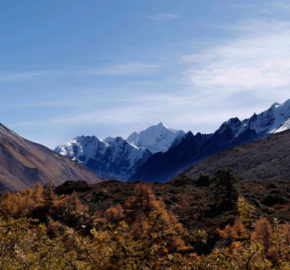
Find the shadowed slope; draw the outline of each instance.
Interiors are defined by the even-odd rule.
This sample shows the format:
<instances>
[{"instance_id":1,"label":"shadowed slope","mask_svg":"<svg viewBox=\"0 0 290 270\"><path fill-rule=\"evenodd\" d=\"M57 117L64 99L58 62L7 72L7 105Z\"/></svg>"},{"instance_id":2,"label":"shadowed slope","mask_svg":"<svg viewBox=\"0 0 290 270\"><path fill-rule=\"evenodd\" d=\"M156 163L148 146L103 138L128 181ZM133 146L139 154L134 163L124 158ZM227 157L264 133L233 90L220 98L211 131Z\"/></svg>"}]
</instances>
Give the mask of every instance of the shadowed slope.
<instances>
[{"instance_id":1,"label":"shadowed slope","mask_svg":"<svg viewBox=\"0 0 290 270\"><path fill-rule=\"evenodd\" d=\"M215 171L221 168L229 167L234 169L236 173L247 179L290 179L290 132L288 129L287 131L272 135L264 139L248 144L244 145L220 152L200 162L193 165L180 174L179 176L188 176L186 177L196 178L203 174L211 174Z\"/></svg>"}]
</instances>

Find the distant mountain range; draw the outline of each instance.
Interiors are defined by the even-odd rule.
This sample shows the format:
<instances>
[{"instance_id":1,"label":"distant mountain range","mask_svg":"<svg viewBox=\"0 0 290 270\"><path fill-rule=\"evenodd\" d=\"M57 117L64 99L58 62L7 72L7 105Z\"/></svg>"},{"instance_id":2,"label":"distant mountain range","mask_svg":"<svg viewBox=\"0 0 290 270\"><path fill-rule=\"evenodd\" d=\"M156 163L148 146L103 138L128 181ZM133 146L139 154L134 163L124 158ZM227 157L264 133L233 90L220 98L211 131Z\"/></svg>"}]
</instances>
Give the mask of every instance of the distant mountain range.
<instances>
[{"instance_id":1,"label":"distant mountain range","mask_svg":"<svg viewBox=\"0 0 290 270\"><path fill-rule=\"evenodd\" d=\"M101 181L101 179L95 174L82 166L71 161L70 159L60 155L53 151L39 144L34 143L23 138L0 123L0 191L10 190L11 191L18 191L28 187L33 187L36 182L43 184L47 183L49 180L54 185L60 184L67 180L85 180L92 183Z\"/></svg>"},{"instance_id":2,"label":"distant mountain range","mask_svg":"<svg viewBox=\"0 0 290 270\"><path fill-rule=\"evenodd\" d=\"M226 149L261 139L266 137L270 134L276 133L290 128L290 99L282 104L274 103L269 109L259 114L255 114L248 119L241 121L237 118L232 118L222 124L219 129L212 134L202 134L198 133L194 135L189 131L178 144L173 145L166 153L157 153L153 155L139 168L135 174L129 178L133 181L137 179L150 182L159 181L163 182L169 180L189 166L196 163L213 154Z\"/></svg>"},{"instance_id":3,"label":"distant mountain range","mask_svg":"<svg viewBox=\"0 0 290 270\"><path fill-rule=\"evenodd\" d=\"M179 174L191 177L197 177L203 173L211 173L220 167L232 167L245 178L259 178L263 179L284 178L289 179L289 159L290 123L290 99L282 104L275 103L267 110L242 121L237 118L232 118L222 124L218 130L211 134L206 134L187 132L171 129L160 123L143 131L132 133L126 140L120 137L113 138L109 137L103 140L93 136L80 136L66 144L56 147L57 153L41 145L27 140L0 124L0 191L8 190L15 191L32 186L38 181L43 184L49 181L56 185L68 180L85 180L89 182L97 182L102 180L97 174L106 179L116 179L133 181L138 180L153 182L157 181L164 182ZM228 149L238 146L238 148Z\"/></svg>"},{"instance_id":4,"label":"distant mountain range","mask_svg":"<svg viewBox=\"0 0 290 270\"><path fill-rule=\"evenodd\" d=\"M232 118L222 124L218 130L211 134L204 134L198 133L195 135L190 131L186 133L180 130L169 129L162 122L141 132L134 132L125 140L120 137L114 138L110 137L102 140L94 136L82 136L78 137L66 144L56 147L55 151L70 158L76 162L82 164L105 179L114 179L134 181L139 180L153 182L158 181L163 182L169 180L189 166L198 162L220 151L236 146L252 142L266 137L270 134L277 133L285 130L290 129L290 99L282 104L274 103L269 109L259 114L254 114L248 119L242 121L237 118Z\"/></svg>"}]
</instances>

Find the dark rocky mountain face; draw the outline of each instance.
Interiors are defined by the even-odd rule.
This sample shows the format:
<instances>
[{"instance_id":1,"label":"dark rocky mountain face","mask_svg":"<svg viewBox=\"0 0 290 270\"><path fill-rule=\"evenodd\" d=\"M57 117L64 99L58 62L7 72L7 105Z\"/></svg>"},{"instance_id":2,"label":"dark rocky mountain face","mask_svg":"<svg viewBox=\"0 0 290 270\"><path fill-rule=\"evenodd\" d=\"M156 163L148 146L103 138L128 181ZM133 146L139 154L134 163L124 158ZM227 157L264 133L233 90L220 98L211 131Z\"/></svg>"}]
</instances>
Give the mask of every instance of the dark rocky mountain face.
<instances>
[{"instance_id":1,"label":"dark rocky mountain face","mask_svg":"<svg viewBox=\"0 0 290 270\"><path fill-rule=\"evenodd\" d=\"M180 177L184 176L194 178L196 178L203 174L210 174L219 169L229 167L234 169L236 173L247 179L290 179L290 156L289 152L290 146L290 130L288 130L283 132L271 135L264 139L223 151L211 156L206 159L191 166L179 175Z\"/></svg>"},{"instance_id":2,"label":"dark rocky mountain face","mask_svg":"<svg viewBox=\"0 0 290 270\"><path fill-rule=\"evenodd\" d=\"M85 180L91 182L91 183L101 181L101 180L97 175L72 161L68 158L64 157L45 147L27 140L18 135L1 124L0 125L0 192L5 190L16 191L21 190L28 187L32 187L37 181L43 184L47 183L49 181L55 185L60 184L67 180Z\"/></svg>"},{"instance_id":3,"label":"dark rocky mountain face","mask_svg":"<svg viewBox=\"0 0 290 270\"><path fill-rule=\"evenodd\" d=\"M95 172L99 175L104 179L115 179L126 180L126 177L134 172L136 168L140 167L152 154L148 151L144 151L142 156L136 160L132 166L130 159L125 156L129 154L124 151L124 154L120 154L114 158L114 162L112 162L112 158L114 154L111 150L107 150L104 156L99 156L98 154L93 158L89 158L83 165L87 168Z\"/></svg>"},{"instance_id":4,"label":"dark rocky mountain face","mask_svg":"<svg viewBox=\"0 0 290 270\"><path fill-rule=\"evenodd\" d=\"M250 129L245 129L239 134L235 133L230 123L222 125L214 134L206 135L198 133L194 136L191 132L187 133L185 137L179 142L170 148L168 152L155 154L151 157L148 160L130 179L132 181L139 180L153 182L157 181L164 182L169 180L181 171L190 165L199 161L215 153L228 148L250 142L258 139L255 131Z\"/></svg>"}]
</instances>

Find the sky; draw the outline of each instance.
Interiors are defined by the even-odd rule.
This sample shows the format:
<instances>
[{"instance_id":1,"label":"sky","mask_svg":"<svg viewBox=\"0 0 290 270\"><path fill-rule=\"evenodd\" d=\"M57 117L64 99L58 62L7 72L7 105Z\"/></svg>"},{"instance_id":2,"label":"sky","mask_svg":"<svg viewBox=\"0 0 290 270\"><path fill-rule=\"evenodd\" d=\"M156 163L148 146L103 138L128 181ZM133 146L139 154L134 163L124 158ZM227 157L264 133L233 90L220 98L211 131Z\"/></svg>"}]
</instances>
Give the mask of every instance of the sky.
<instances>
[{"instance_id":1,"label":"sky","mask_svg":"<svg viewBox=\"0 0 290 270\"><path fill-rule=\"evenodd\" d=\"M268 0L135 0L52 0L48 1L30 0L0 0L0 122L24 137L52 148L66 142L79 135L95 135L101 138L109 136L122 136L126 138L131 132L144 129L161 121L170 127L187 131L208 133L214 131L226 120L232 117L247 118L266 109L275 102L282 103L290 98L290 1Z\"/></svg>"}]
</instances>

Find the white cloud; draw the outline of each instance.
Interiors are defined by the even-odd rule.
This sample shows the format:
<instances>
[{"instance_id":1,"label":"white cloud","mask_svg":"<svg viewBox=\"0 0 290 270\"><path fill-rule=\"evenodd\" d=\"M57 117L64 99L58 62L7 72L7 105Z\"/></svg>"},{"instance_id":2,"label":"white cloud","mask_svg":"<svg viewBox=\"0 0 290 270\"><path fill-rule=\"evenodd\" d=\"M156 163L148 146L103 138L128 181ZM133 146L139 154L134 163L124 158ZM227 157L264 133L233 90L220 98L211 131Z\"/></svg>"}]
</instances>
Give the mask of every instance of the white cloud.
<instances>
[{"instance_id":1,"label":"white cloud","mask_svg":"<svg viewBox=\"0 0 290 270\"><path fill-rule=\"evenodd\" d=\"M223 44L212 47L197 54L184 56L182 59L192 65L185 73L186 78L196 87L203 89L204 93L216 95L222 97L229 96L242 91L252 91L258 97L267 97L270 99L281 99L289 97L290 91L290 22L281 22L274 21L270 22L253 22L247 25L242 24L242 30L238 38L229 41ZM248 31L244 32L248 27Z\"/></svg>"},{"instance_id":2,"label":"white cloud","mask_svg":"<svg viewBox=\"0 0 290 270\"><path fill-rule=\"evenodd\" d=\"M176 19L181 16L174 14L164 13L166 14L154 14L156 15L147 16L148 19L152 21L159 22L166 22Z\"/></svg>"}]
</instances>

